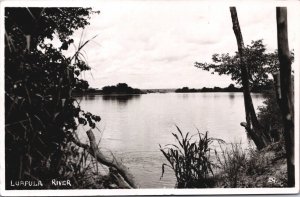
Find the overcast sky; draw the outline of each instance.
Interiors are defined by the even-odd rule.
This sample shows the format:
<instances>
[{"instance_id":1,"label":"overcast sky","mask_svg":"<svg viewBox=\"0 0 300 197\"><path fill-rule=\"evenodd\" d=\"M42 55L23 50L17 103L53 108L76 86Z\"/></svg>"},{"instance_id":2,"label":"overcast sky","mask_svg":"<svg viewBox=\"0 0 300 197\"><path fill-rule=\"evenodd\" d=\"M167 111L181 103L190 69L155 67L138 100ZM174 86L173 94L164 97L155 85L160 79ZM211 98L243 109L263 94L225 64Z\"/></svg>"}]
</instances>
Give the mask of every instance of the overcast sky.
<instances>
[{"instance_id":1,"label":"overcast sky","mask_svg":"<svg viewBox=\"0 0 300 197\"><path fill-rule=\"evenodd\" d=\"M92 15L91 25L84 29L84 39L86 40L96 35L99 35L84 48L88 63L92 68L91 73L87 72L84 77L89 81L91 87L100 88L106 85L114 85L123 81L133 87L140 88L177 88L185 86L192 88L212 87L216 86L225 87L233 83L228 76L213 75L194 66L194 61L210 62L213 53L234 53L237 49L237 45L232 27L229 7L218 4L208 4L201 1L103 1L93 9L102 11L99 15ZM269 51L273 51L277 48L276 31L276 12L274 4L263 5L237 6L238 15L245 44L250 44L252 40L263 39ZM290 49L294 48L296 33L294 25L296 21L296 10L288 9ZM75 38L79 38L82 31L75 33Z\"/></svg>"}]
</instances>

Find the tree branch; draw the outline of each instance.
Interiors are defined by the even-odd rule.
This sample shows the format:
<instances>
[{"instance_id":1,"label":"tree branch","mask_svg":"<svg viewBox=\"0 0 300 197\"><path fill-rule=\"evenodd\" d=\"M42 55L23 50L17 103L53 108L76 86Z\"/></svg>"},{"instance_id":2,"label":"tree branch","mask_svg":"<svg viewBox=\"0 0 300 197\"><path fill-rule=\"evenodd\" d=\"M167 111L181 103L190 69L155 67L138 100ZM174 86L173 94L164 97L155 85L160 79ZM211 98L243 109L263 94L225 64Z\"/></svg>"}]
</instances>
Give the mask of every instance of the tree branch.
<instances>
[{"instance_id":1,"label":"tree branch","mask_svg":"<svg viewBox=\"0 0 300 197\"><path fill-rule=\"evenodd\" d=\"M72 137L72 140L76 145L85 149L100 163L112 168L116 169L116 170L132 188L138 188L138 185L135 180L134 176L130 173L128 168L120 162L113 156L110 158L102 153L99 149L94 135L92 131L93 130L89 130L86 132L90 142L90 145L84 144Z\"/></svg>"}]
</instances>

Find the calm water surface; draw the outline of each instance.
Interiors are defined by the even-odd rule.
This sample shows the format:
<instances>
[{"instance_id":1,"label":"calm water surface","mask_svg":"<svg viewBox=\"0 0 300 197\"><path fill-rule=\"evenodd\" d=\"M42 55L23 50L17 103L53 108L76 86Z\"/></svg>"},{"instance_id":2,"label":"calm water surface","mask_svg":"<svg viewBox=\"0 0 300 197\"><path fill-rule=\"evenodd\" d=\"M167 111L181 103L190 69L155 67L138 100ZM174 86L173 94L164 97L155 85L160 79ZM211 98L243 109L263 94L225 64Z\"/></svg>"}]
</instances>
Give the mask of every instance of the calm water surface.
<instances>
[{"instance_id":1,"label":"calm water surface","mask_svg":"<svg viewBox=\"0 0 300 197\"><path fill-rule=\"evenodd\" d=\"M102 120L97 126L101 130L94 132L97 138L101 139L100 146L104 150L110 150L116 156L121 159L126 166L128 166L142 188L155 188L174 187L176 181L172 171L167 168L164 175L160 180L161 172L161 165L166 161L159 149L159 144L164 145L176 142L171 133L176 131L175 125L179 126L183 132L197 133L197 128L202 132L209 131L209 136L220 138L228 142L241 142L247 144L247 135L239 123L245 121L243 98L242 93L170 93L158 94L133 95L129 96L110 96L92 95L77 98L81 101L81 108L85 110L101 116ZM259 94L253 94L252 96L255 107L262 105L264 98ZM86 128L80 128L80 132L83 132ZM80 135L85 137L84 133Z\"/></svg>"}]
</instances>

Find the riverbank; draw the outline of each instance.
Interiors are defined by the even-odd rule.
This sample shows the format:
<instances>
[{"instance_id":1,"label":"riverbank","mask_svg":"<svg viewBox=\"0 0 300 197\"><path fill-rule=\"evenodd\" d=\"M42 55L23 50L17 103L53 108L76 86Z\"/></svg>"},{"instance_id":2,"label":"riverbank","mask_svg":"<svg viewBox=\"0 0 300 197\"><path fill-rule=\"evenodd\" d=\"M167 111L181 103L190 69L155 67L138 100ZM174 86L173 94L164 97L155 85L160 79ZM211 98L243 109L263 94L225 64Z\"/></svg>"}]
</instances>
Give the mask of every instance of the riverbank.
<instances>
[{"instance_id":1,"label":"riverbank","mask_svg":"<svg viewBox=\"0 0 300 197\"><path fill-rule=\"evenodd\" d=\"M209 181L214 182L213 188L261 188L265 187L272 188L278 188L287 187L287 171L285 153L284 147L282 142L277 142L259 151L253 150L255 149L250 149L245 160L240 160L243 162L235 161L230 161L227 169L219 171L217 175L208 179ZM84 188L105 189L120 189L131 188L123 182L114 172L114 171L110 169L108 174L99 176L100 175L95 176L95 174L93 179L86 179ZM239 162L240 166L237 165Z\"/></svg>"},{"instance_id":2,"label":"riverbank","mask_svg":"<svg viewBox=\"0 0 300 197\"><path fill-rule=\"evenodd\" d=\"M248 157L241 165L239 169L233 166L231 170L237 170L235 171L221 171L219 175L216 176L216 188L230 188L234 187L239 188L250 188L273 187L287 187L287 170L286 157L284 148L284 144L281 140L281 142L274 143L263 149L259 151L250 150Z\"/></svg>"}]
</instances>

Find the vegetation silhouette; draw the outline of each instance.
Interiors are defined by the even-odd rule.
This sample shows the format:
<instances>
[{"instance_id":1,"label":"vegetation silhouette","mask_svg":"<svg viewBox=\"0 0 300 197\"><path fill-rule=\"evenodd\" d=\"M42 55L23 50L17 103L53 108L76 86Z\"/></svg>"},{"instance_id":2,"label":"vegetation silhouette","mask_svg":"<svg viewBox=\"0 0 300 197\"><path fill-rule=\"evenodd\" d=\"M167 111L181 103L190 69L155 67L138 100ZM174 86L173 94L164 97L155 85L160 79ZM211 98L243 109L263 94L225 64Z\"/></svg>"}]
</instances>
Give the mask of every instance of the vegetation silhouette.
<instances>
[{"instance_id":1,"label":"vegetation silhouette","mask_svg":"<svg viewBox=\"0 0 300 197\"><path fill-rule=\"evenodd\" d=\"M245 127L247 132L256 145L260 149L270 144L272 140L270 137L271 132L273 132L274 125L268 126L260 121L257 117L257 115L253 106L252 99L249 92L267 93L268 94L272 93L274 98L276 98L274 82L275 76L279 71L279 64L278 51L276 50L271 53L266 52L266 47L262 39L260 40L252 41L250 45L244 46L240 46L240 42L244 45L235 9L231 8L232 18L234 25L234 29L236 36L238 39L239 51L234 54L236 55L229 55L229 53L223 54L216 54L212 55L212 59L213 63L204 63L196 62L195 66L202 69L202 70L209 71L213 74L225 75L229 75L233 81L242 86L240 89L244 94L246 121L240 124ZM294 61L294 55L291 51L290 61ZM223 91L218 88L214 91ZM242 53L244 57L240 57ZM279 114L281 112L276 110ZM275 122L270 124L276 124Z\"/></svg>"},{"instance_id":2,"label":"vegetation silhouette","mask_svg":"<svg viewBox=\"0 0 300 197\"><path fill-rule=\"evenodd\" d=\"M5 157L5 183L6 189L27 189L104 188L103 181L99 175L98 164L91 168L89 162L96 159L98 163L114 169L120 176L118 183L127 183L126 188L138 187L133 177L124 165L115 158L108 157L99 150L93 134L92 129L97 129L95 124L101 120L100 116L82 110L77 99L72 96L72 91L81 92L87 91L89 84L80 76L83 72L91 69L85 60L82 50L91 40L83 41L82 36L73 56L65 56L64 53L74 41L71 37L75 30L81 29L88 25L91 15L100 12L95 12L90 8L42 8L5 8ZM77 127L84 124L90 128L86 133L91 145L81 143L77 135ZM51 179L64 180L70 180L70 185L61 186L52 184ZM44 40L54 38L55 33L58 37L61 45L56 47ZM32 186L34 181L38 187L29 187L23 184L11 185L11 182L18 183L25 180L30 181Z\"/></svg>"},{"instance_id":3,"label":"vegetation silhouette","mask_svg":"<svg viewBox=\"0 0 300 197\"><path fill-rule=\"evenodd\" d=\"M204 92L242 92L242 89L240 88L235 87L234 84L230 84L228 87L224 88L217 87L211 88L204 87L200 89L191 88L193 89L191 89L187 87L180 88L175 90L176 93L187 93Z\"/></svg>"},{"instance_id":4,"label":"vegetation silhouette","mask_svg":"<svg viewBox=\"0 0 300 197\"><path fill-rule=\"evenodd\" d=\"M214 167L213 159L211 157L211 153L212 151L211 146L214 141L224 143L224 141L220 139L212 138L208 137L208 131L203 134L198 130L198 133L194 135L190 135L190 133L183 134L179 127L176 126L177 132L172 134L176 140L177 144L169 144L164 147L160 146L160 150L168 161L168 163L162 164L162 177L165 171L165 167L169 167L174 171L177 182L176 185L177 188L209 188L214 186L215 182L213 169ZM194 139L196 135L197 139Z\"/></svg>"},{"instance_id":5,"label":"vegetation silhouette","mask_svg":"<svg viewBox=\"0 0 300 197\"><path fill-rule=\"evenodd\" d=\"M144 92L139 89L135 88L133 88L129 86L125 83L119 83L115 86L106 86L102 88L102 93L105 94L143 94Z\"/></svg>"},{"instance_id":6,"label":"vegetation silhouette","mask_svg":"<svg viewBox=\"0 0 300 197\"><path fill-rule=\"evenodd\" d=\"M250 160L246 157L246 153L242 150L241 146L236 145L232 145L229 151L221 149L221 157L216 153L217 158L222 169L223 174L221 178L225 178L227 182L225 187L247 187L252 184L248 181L244 182L243 176L253 176L253 172L263 173L267 171L267 176L277 170L273 165L279 160L285 157L287 180L284 175L280 177L281 181L278 185L276 178L269 179L267 184L264 180L263 186L270 187L269 182L272 186L279 187L286 186L293 187L295 183L294 154L294 119L293 78L291 66L294 59L294 53L289 51L287 28L287 7L276 7L278 46L278 52L270 53L265 53L266 49L261 40L256 41L252 41L251 45L245 47L238 19L237 12L235 7L230 7L230 10L234 33L237 41L238 51L233 57L228 54L214 54L212 58L214 63L200 63L196 62L195 66L204 70L221 75L230 75L233 80L242 85L245 107L246 123L241 123L255 144L258 151L250 151ZM190 174L194 172L195 168L187 168L193 166L184 162L193 160L189 151L193 150L188 133L183 137L182 132L177 128L181 135L181 140L177 135L173 133L180 146L174 145L170 145L167 151L161 150L171 165L163 164L162 172L164 173L164 165L172 168L177 179L177 183L181 183L185 186L189 181L184 179L184 174ZM260 108L260 112L258 118L254 109L250 92L254 89L261 91L261 87L267 87L268 97L265 102L266 106ZM186 86L181 89L177 89L176 92L200 92L204 90L190 89ZM216 87L207 91L224 91ZM186 187L203 187L197 185L198 182ZM233 90L234 86L230 85L228 89ZM270 158L270 152L276 156ZM269 159L272 160L272 166L269 165ZM255 180L255 188L259 181ZM202 182L211 182L206 180L202 180ZM284 143L285 145L285 150L282 149ZM280 161L278 165L283 165ZM201 135L198 140L201 141ZM280 157L275 155L279 153ZM269 78L273 75L273 79ZM259 161L259 165L255 164Z\"/></svg>"},{"instance_id":7,"label":"vegetation silhouette","mask_svg":"<svg viewBox=\"0 0 300 197\"><path fill-rule=\"evenodd\" d=\"M125 94L123 95L103 95L102 98L104 101L117 101L117 103L122 104L127 104L129 100L139 99L140 97L140 95L136 94L131 94L129 95Z\"/></svg>"}]
</instances>

